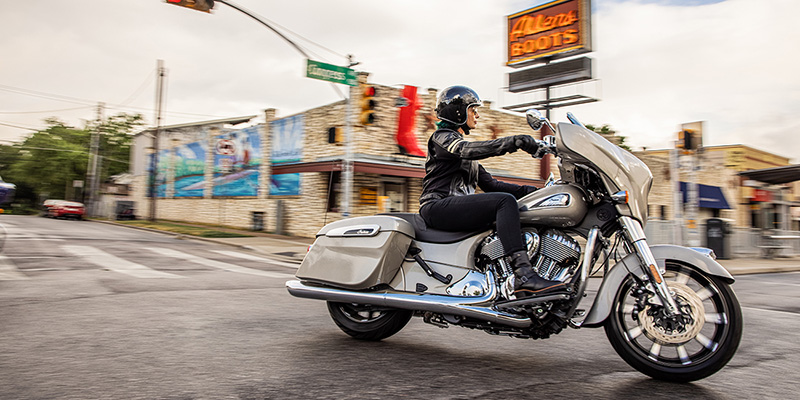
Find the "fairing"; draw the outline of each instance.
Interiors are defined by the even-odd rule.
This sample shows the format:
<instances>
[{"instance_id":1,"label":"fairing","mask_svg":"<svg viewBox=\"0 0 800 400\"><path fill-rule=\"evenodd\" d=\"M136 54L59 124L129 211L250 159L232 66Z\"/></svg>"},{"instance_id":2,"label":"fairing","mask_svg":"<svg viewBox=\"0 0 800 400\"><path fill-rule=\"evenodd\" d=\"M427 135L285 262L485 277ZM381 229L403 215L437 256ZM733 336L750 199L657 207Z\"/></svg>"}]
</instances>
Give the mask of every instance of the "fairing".
<instances>
[{"instance_id":1,"label":"fairing","mask_svg":"<svg viewBox=\"0 0 800 400\"><path fill-rule=\"evenodd\" d=\"M629 194L629 203L617 205L618 211L623 215L629 216L638 220L644 225L647 220L647 201L653 178L651 171L642 161L630 153L613 144L597 133L573 124L559 123L556 136L556 145L561 162L559 166L562 178L567 178L574 176L576 165L594 166L599 173L606 188L611 195L622 190L627 190Z\"/></svg>"}]
</instances>

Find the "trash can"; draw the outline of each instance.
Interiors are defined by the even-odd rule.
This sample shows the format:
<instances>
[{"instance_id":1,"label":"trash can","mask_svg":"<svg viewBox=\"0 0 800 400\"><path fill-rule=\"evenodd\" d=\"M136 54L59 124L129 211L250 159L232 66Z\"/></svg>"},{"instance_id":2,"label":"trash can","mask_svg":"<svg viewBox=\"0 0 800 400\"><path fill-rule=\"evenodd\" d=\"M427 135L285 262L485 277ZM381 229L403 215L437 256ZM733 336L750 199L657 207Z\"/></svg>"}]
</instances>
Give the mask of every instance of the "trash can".
<instances>
[{"instance_id":1,"label":"trash can","mask_svg":"<svg viewBox=\"0 0 800 400\"><path fill-rule=\"evenodd\" d=\"M120 200L115 203L115 220L132 220L136 219L135 213L134 202L132 201Z\"/></svg>"},{"instance_id":2,"label":"trash can","mask_svg":"<svg viewBox=\"0 0 800 400\"><path fill-rule=\"evenodd\" d=\"M264 212L252 212L252 230L255 231L263 231L264 227Z\"/></svg>"},{"instance_id":3,"label":"trash can","mask_svg":"<svg viewBox=\"0 0 800 400\"><path fill-rule=\"evenodd\" d=\"M706 240L705 247L712 249L715 253L718 259L729 259L730 257L731 248L730 243L731 231L727 222L719 218L711 218L706 220L705 227L706 225Z\"/></svg>"}]
</instances>

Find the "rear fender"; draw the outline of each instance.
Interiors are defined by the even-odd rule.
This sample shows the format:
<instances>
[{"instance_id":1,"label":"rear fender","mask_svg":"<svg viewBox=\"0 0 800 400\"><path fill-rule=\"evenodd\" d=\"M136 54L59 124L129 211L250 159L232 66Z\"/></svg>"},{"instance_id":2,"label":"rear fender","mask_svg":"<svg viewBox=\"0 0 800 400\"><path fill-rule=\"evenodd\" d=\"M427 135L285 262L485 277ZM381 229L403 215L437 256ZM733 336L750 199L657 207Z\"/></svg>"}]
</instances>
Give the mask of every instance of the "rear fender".
<instances>
[{"instance_id":1,"label":"rear fender","mask_svg":"<svg viewBox=\"0 0 800 400\"><path fill-rule=\"evenodd\" d=\"M618 290L628 275L629 271L642 278L646 278L646 273L640 263L636 254L632 253L613 266L605 276L590 310L580 327L600 327L612 311L614 298ZM715 260L704 254L686 247L671 245L656 245L650 247L661 271L664 271L666 260L672 260L693 266L707 274L719 277L729 283L734 283L734 278L726 269Z\"/></svg>"}]
</instances>

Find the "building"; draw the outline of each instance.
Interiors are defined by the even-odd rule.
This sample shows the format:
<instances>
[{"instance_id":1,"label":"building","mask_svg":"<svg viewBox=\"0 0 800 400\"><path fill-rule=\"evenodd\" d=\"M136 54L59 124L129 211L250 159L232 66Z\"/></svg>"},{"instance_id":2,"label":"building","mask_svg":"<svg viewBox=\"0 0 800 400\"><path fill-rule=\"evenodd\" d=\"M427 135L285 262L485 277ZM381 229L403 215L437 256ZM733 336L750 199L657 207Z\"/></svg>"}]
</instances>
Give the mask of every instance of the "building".
<instances>
[{"instance_id":1,"label":"building","mask_svg":"<svg viewBox=\"0 0 800 400\"><path fill-rule=\"evenodd\" d=\"M699 186L699 210L698 221L703 221L709 218L716 217L728 220L735 226L745 228L799 230L800 226L798 219L800 192L796 183L775 185L746 178L743 174L747 171L789 166L789 158L781 156L740 144L735 145L707 146L695 155L697 169L695 173L696 182ZM675 193L671 174L674 169L670 167L670 150L652 150L634 153L649 166L655 177L649 200L649 215L651 219L673 220L675 215L673 194ZM680 155L677 179L681 192L682 204L686 202L686 184L690 179L690 165L689 155Z\"/></svg>"},{"instance_id":2,"label":"building","mask_svg":"<svg viewBox=\"0 0 800 400\"><path fill-rule=\"evenodd\" d=\"M260 229L289 235L313 237L324 224L343 218L343 197L348 196L352 216L370 215L381 212L417 212L428 136L434 131L436 89L419 92L413 85L400 88L369 83L374 89L374 123L370 125L358 123L352 125L353 182L351 190L346 191L342 171L347 152L344 130L348 104L344 100L280 118L276 109L265 110L265 124L236 129L256 117L251 116L163 127L159 132L158 155L154 154L152 142L155 133L152 129L137 134L132 147L133 199L138 217L150 217L153 203L149 193L153 157L157 159L155 216L162 219ZM555 160L550 157L543 163L520 151L509 155L482 160L482 165L498 179L514 183L541 186L551 170L557 174ZM486 100L480 114L479 125L469 136L475 140L485 140L516 134L534 134L523 115L493 108ZM367 84L368 74L360 73L358 78L361 85L350 88L354 115L363 96L362 87Z\"/></svg>"}]
</instances>

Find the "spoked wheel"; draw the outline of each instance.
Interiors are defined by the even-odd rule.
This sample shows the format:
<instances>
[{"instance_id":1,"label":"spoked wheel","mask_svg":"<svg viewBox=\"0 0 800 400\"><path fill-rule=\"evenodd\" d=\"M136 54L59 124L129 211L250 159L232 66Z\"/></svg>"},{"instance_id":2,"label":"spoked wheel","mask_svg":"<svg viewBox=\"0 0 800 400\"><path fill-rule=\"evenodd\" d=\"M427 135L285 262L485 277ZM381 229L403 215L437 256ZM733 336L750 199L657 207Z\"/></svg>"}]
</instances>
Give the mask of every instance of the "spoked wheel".
<instances>
[{"instance_id":1,"label":"spoked wheel","mask_svg":"<svg viewBox=\"0 0 800 400\"><path fill-rule=\"evenodd\" d=\"M733 356L739 345L743 324L740 305L729 285L716 277L707 275L694 268L680 264L667 262L664 277L683 315L678 319L664 315L662 306L647 301L647 295L630 276L617 292L612 312L605 324L605 330L610 342L620 356L630 365L639 371L654 378L669 381L687 382L704 378L720 370Z\"/></svg>"},{"instance_id":2,"label":"spoked wheel","mask_svg":"<svg viewBox=\"0 0 800 400\"><path fill-rule=\"evenodd\" d=\"M376 308L370 306L351 303L344 303L328 302L329 313L336 324L342 331L356 339L370 341L377 341L391 336L400 331L409 321L414 312L407 310Z\"/></svg>"}]
</instances>

